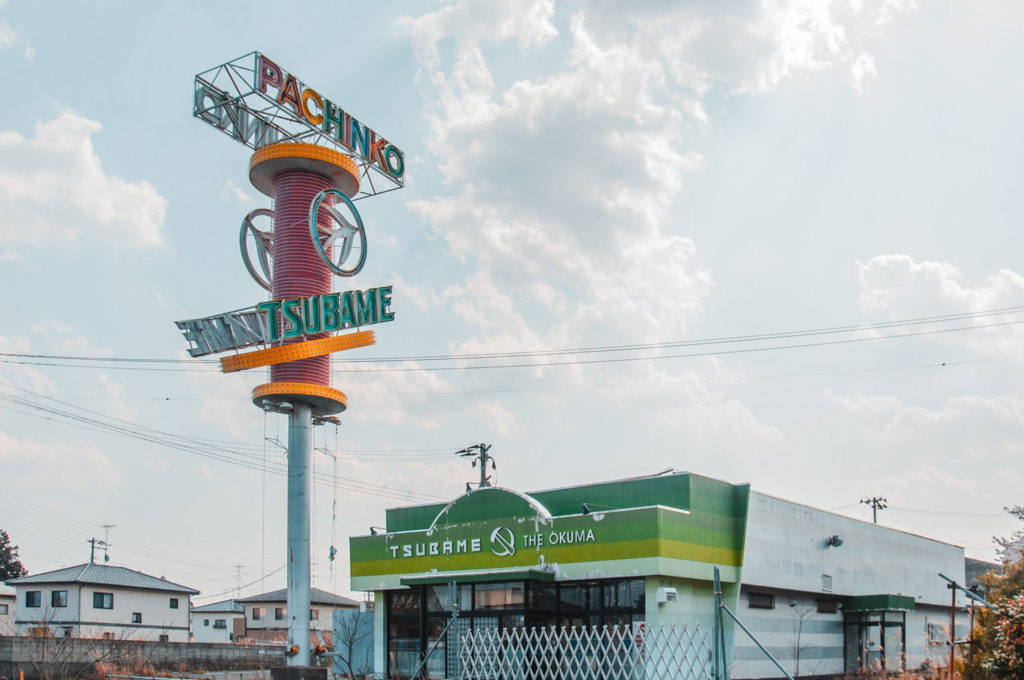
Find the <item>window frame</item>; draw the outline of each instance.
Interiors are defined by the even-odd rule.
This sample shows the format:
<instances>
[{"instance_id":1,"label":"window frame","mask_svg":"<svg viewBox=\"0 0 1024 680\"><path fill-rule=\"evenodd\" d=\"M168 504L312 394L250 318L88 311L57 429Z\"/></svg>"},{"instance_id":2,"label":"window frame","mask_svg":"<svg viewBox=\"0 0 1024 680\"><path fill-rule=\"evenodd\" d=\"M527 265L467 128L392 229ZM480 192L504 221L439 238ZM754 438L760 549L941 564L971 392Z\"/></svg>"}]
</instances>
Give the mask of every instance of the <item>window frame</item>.
<instances>
[{"instance_id":1,"label":"window frame","mask_svg":"<svg viewBox=\"0 0 1024 680\"><path fill-rule=\"evenodd\" d=\"M68 605L68 590L53 590L51 593L51 608L66 608Z\"/></svg>"},{"instance_id":2,"label":"window frame","mask_svg":"<svg viewBox=\"0 0 1024 680\"><path fill-rule=\"evenodd\" d=\"M756 609L771 610L775 609L775 594L758 591L751 591L747 593L747 601L749 609Z\"/></svg>"},{"instance_id":3,"label":"window frame","mask_svg":"<svg viewBox=\"0 0 1024 680\"><path fill-rule=\"evenodd\" d=\"M93 591L93 608L96 609L113 610L114 606L114 595L112 592L100 591Z\"/></svg>"},{"instance_id":4,"label":"window frame","mask_svg":"<svg viewBox=\"0 0 1024 680\"><path fill-rule=\"evenodd\" d=\"M265 613L265 608L261 607L253 607L251 616L251 620L256 621L262 621Z\"/></svg>"},{"instance_id":5,"label":"window frame","mask_svg":"<svg viewBox=\"0 0 1024 680\"><path fill-rule=\"evenodd\" d=\"M40 590L25 591L25 608L41 608L41 604L42 600L41 595L42 591Z\"/></svg>"},{"instance_id":6,"label":"window frame","mask_svg":"<svg viewBox=\"0 0 1024 680\"><path fill-rule=\"evenodd\" d=\"M175 597L171 597L169 600L169 609L179 609L179 598Z\"/></svg>"},{"instance_id":7,"label":"window frame","mask_svg":"<svg viewBox=\"0 0 1024 680\"><path fill-rule=\"evenodd\" d=\"M132 624L142 624L142 612L132 612Z\"/></svg>"}]
</instances>

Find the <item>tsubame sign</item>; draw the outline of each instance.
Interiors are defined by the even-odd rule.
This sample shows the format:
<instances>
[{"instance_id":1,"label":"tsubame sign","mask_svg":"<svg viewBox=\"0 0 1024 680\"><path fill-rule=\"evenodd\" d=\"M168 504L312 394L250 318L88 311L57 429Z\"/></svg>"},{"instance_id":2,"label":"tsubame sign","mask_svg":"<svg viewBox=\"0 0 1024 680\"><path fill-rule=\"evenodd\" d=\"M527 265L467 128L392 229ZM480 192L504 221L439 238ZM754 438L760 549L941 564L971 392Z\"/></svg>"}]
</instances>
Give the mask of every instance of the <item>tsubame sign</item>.
<instances>
[{"instance_id":1,"label":"tsubame sign","mask_svg":"<svg viewBox=\"0 0 1024 680\"><path fill-rule=\"evenodd\" d=\"M392 286L384 286L375 288L264 302L254 307L203 318L175 322L190 345L188 351L193 358L258 345L265 345L277 341L393 321L396 315L391 309Z\"/></svg>"}]
</instances>

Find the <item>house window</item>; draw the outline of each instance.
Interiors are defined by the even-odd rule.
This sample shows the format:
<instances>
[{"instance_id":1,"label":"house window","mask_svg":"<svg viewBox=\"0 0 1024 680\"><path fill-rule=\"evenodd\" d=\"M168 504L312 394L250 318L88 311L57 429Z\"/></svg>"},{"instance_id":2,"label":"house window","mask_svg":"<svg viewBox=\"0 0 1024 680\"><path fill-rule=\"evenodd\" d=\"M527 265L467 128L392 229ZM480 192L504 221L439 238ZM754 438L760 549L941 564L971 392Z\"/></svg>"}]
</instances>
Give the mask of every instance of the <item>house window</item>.
<instances>
[{"instance_id":1,"label":"house window","mask_svg":"<svg viewBox=\"0 0 1024 680\"><path fill-rule=\"evenodd\" d=\"M158 641L161 642L168 642L170 637L166 634L162 634L158 636Z\"/></svg>"},{"instance_id":2,"label":"house window","mask_svg":"<svg viewBox=\"0 0 1024 680\"><path fill-rule=\"evenodd\" d=\"M112 632L103 632L102 634L102 638L106 640L113 640L114 638L114 633Z\"/></svg>"},{"instance_id":3,"label":"house window","mask_svg":"<svg viewBox=\"0 0 1024 680\"><path fill-rule=\"evenodd\" d=\"M55 608L62 608L67 607L67 590L56 590L51 592L51 606Z\"/></svg>"},{"instance_id":4,"label":"house window","mask_svg":"<svg viewBox=\"0 0 1024 680\"><path fill-rule=\"evenodd\" d=\"M275 620L279 621L284 619L286 614L286 608L277 607L279 608L275 608Z\"/></svg>"},{"instance_id":5,"label":"house window","mask_svg":"<svg viewBox=\"0 0 1024 680\"><path fill-rule=\"evenodd\" d=\"M215 619L213 628L217 629L226 629L226 619Z\"/></svg>"},{"instance_id":6,"label":"house window","mask_svg":"<svg viewBox=\"0 0 1024 680\"><path fill-rule=\"evenodd\" d=\"M0 614L7 614L9 613L9 609L7 604L0 604Z\"/></svg>"},{"instance_id":7,"label":"house window","mask_svg":"<svg viewBox=\"0 0 1024 680\"><path fill-rule=\"evenodd\" d=\"M73 628L70 626L65 626L62 628L63 632L63 637L66 638L71 638L72 636Z\"/></svg>"},{"instance_id":8,"label":"house window","mask_svg":"<svg viewBox=\"0 0 1024 680\"><path fill-rule=\"evenodd\" d=\"M310 615L311 621L315 621L314 622L319 620L319 610L317 609L311 609L310 611Z\"/></svg>"},{"instance_id":9,"label":"house window","mask_svg":"<svg viewBox=\"0 0 1024 680\"><path fill-rule=\"evenodd\" d=\"M822 584L822 590L828 592L832 592L832 576L827 574L822 574L821 580Z\"/></svg>"},{"instance_id":10,"label":"house window","mask_svg":"<svg viewBox=\"0 0 1024 680\"><path fill-rule=\"evenodd\" d=\"M132 612L132 623L137 624L142 624L142 616L141 612Z\"/></svg>"},{"instance_id":11,"label":"house window","mask_svg":"<svg viewBox=\"0 0 1024 680\"><path fill-rule=\"evenodd\" d=\"M27 591L25 595L25 606L28 608L39 608L41 605L41 591Z\"/></svg>"},{"instance_id":12,"label":"house window","mask_svg":"<svg viewBox=\"0 0 1024 680\"><path fill-rule=\"evenodd\" d=\"M822 613L835 614L838 610L838 601L834 599L817 599L817 612Z\"/></svg>"},{"instance_id":13,"label":"house window","mask_svg":"<svg viewBox=\"0 0 1024 680\"><path fill-rule=\"evenodd\" d=\"M748 607L752 609L774 609L775 605L775 599L773 594L766 593L750 592L748 595Z\"/></svg>"},{"instance_id":14,"label":"house window","mask_svg":"<svg viewBox=\"0 0 1024 680\"><path fill-rule=\"evenodd\" d=\"M204 619L204 621L203 625L207 627L209 626L210 622L210 620L208 619Z\"/></svg>"},{"instance_id":15,"label":"house window","mask_svg":"<svg viewBox=\"0 0 1024 680\"><path fill-rule=\"evenodd\" d=\"M179 607L179 599L177 598L170 598L170 609L178 609Z\"/></svg>"},{"instance_id":16,"label":"house window","mask_svg":"<svg viewBox=\"0 0 1024 680\"><path fill-rule=\"evenodd\" d=\"M95 592L93 595L93 607L96 609L113 609L113 594L105 592Z\"/></svg>"},{"instance_id":17,"label":"house window","mask_svg":"<svg viewBox=\"0 0 1024 680\"><path fill-rule=\"evenodd\" d=\"M257 621L262 619L264 612L264 608L260 607L254 607L252 611L252 620Z\"/></svg>"}]
</instances>

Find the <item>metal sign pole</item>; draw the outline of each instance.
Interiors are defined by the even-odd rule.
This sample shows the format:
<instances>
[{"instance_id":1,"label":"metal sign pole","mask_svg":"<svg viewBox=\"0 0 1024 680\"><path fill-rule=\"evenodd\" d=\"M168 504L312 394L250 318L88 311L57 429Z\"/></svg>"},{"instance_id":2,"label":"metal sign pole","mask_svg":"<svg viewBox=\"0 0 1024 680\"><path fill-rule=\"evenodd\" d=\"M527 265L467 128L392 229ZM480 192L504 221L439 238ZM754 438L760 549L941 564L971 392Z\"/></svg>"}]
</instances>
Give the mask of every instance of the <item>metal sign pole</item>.
<instances>
[{"instance_id":1,"label":"metal sign pole","mask_svg":"<svg viewBox=\"0 0 1024 680\"><path fill-rule=\"evenodd\" d=\"M287 546L288 550L287 575L287 605L289 618L288 637L288 650L297 648L297 652L287 658L287 666L309 666L311 662L310 642L310 519L312 436L312 411L310 405L296 401L289 414L288 453Z\"/></svg>"}]
</instances>

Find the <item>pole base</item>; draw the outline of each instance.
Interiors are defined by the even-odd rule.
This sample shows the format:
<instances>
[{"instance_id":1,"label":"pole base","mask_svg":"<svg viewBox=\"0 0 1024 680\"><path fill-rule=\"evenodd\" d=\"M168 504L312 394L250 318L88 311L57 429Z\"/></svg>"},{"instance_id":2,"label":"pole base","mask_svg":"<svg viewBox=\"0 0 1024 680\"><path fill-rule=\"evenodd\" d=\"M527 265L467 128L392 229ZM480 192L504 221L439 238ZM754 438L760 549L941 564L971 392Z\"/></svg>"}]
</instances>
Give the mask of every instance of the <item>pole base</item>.
<instances>
[{"instance_id":1,"label":"pole base","mask_svg":"<svg viewBox=\"0 0 1024 680\"><path fill-rule=\"evenodd\" d=\"M324 666L284 666L282 667L271 667L271 680L327 680L328 676L328 667Z\"/></svg>"}]
</instances>

